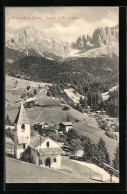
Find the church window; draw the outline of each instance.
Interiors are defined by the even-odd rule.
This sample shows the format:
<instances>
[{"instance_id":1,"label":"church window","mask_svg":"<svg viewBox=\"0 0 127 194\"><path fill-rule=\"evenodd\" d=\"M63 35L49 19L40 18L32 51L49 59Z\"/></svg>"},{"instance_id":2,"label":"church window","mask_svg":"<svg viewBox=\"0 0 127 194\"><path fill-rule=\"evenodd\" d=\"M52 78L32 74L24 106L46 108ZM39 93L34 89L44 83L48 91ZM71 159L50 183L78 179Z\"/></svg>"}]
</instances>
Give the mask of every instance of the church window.
<instances>
[{"instance_id":1,"label":"church window","mask_svg":"<svg viewBox=\"0 0 127 194\"><path fill-rule=\"evenodd\" d=\"M47 147L49 147L49 142L46 143Z\"/></svg>"},{"instance_id":2,"label":"church window","mask_svg":"<svg viewBox=\"0 0 127 194\"><path fill-rule=\"evenodd\" d=\"M25 125L23 124L22 123L21 128L22 132L26 131L25 130Z\"/></svg>"},{"instance_id":3,"label":"church window","mask_svg":"<svg viewBox=\"0 0 127 194\"><path fill-rule=\"evenodd\" d=\"M23 149L25 149L26 145L24 143L23 145Z\"/></svg>"},{"instance_id":4,"label":"church window","mask_svg":"<svg viewBox=\"0 0 127 194\"><path fill-rule=\"evenodd\" d=\"M54 158L54 162L56 162L56 158Z\"/></svg>"}]
</instances>

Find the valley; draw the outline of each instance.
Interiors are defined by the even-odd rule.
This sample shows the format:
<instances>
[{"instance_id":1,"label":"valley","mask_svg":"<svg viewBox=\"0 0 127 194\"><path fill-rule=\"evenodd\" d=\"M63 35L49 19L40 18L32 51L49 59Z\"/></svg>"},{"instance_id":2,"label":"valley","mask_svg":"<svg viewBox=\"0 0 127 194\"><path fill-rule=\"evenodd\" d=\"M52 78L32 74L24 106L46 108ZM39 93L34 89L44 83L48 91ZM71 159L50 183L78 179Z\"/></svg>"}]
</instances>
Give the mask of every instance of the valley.
<instances>
[{"instance_id":1,"label":"valley","mask_svg":"<svg viewBox=\"0 0 127 194\"><path fill-rule=\"evenodd\" d=\"M58 182L101 182L101 176L98 169L106 175L105 182L112 182L106 178L110 174L119 177L119 24L111 27L96 27L91 35L87 34L78 34L74 41L70 42L57 39L44 38L41 32L31 27L24 27L16 33L6 33L5 62L5 135L9 142L6 142L7 146L7 152L11 150L11 154L6 153L7 175L7 182L15 182L15 176L19 184L21 182ZM91 179L88 174L92 172L95 178ZM34 147L39 141L40 149ZM50 157L47 159L47 150ZM13 179L11 180L11 174L13 174ZM17 121L20 115L19 124ZM21 132L21 135L14 131ZM34 145L30 146L33 140ZM71 16L69 20L74 20ZM19 169L20 164L23 169ZM16 123L17 128L13 127ZM16 142L22 139L22 142ZM47 148L41 147L41 144ZM30 179L27 177L31 174ZM28 144L25 142L30 141ZM22 147L23 151L19 148ZM18 160L12 159L17 158Z\"/></svg>"},{"instance_id":2,"label":"valley","mask_svg":"<svg viewBox=\"0 0 127 194\"><path fill-rule=\"evenodd\" d=\"M37 102L42 105L42 107L38 107L36 106L32 108L26 108L26 111L29 119L31 123L32 126L33 124L41 122L45 122L51 125L55 125L56 129L60 128L59 127L59 123L64 122L66 122L67 117L70 116L74 127L77 132L83 136L89 137L92 141L93 143L97 144L97 143L101 137L105 140L106 144L106 146L110 155L111 161L114 157L114 151L118 144L118 140L115 140L106 136L104 131L100 128L95 118L92 118L90 113L82 113L76 110L70 106L69 110L64 111L63 108L66 104L62 104L62 99L47 96L48 86L49 88L48 84L40 82L34 82L17 78L6 76L6 99L10 100L6 102L6 115L8 114L11 121L12 122L14 122L14 120L17 114L19 106L20 106L21 102L21 96L22 92L24 92L28 84L29 85L30 85L32 90L32 88L36 88L37 92L37 94L35 98ZM15 88L15 85L15 84L17 80L17 84ZM31 98L27 98L26 98L25 102L26 100ZM78 120L78 122L75 121Z\"/></svg>"}]
</instances>

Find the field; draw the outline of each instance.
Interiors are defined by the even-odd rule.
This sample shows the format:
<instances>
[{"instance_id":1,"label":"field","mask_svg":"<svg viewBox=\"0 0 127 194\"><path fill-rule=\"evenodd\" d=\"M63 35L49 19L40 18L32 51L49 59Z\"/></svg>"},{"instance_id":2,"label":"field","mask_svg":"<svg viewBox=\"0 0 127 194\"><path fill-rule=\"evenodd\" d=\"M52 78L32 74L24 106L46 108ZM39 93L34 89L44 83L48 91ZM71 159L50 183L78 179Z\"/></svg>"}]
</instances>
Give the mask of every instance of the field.
<instances>
[{"instance_id":1,"label":"field","mask_svg":"<svg viewBox=\"0 0 127 194\"><path fill-rule=\"evenodd\" d=\"M114 157L114 151L118 144L118 141L113 139L106 136L104 131L100 129L95 119L91 119L89 114L84 114L70 107L70 109L68 110L62 110L65 105L61 104L58 100L47 96L45 90L41 89L43 90L40 90L37 96L37 100L39 104L43 105L42 107L28 108L26 109L28 117L32 125L33 124L37 122L46 122L49 124L56 124L58 128L58 126L60 122L65 122L66 120L68 115L71 116L73 125L75 129L83 135L87 136L95 143L97 143L101 137L105 140L106 144L106 146L110 155L110 157L111 161ZM20 95L21 97L21 91L25 89L27 85L23 83L25 81L20 79L19 83L23 82L22 88L17 88L17 90L12 90L12 87L6 91L6 97L7 95L10 101L6 103L10 104L6 109L6 114L8 113L10 119L13 123L17 114L20 103L14 103L19 100L21 103ZM12 78L8 77L7 80L7 84L13 85L12 80L14 84L16 78ZM80 120L78 121L80 122L75 122L76 119Z\"/></svg>"},{"instance_id":2,"label":"field","mask_svg":"<svg viewBox=\"0 0 127 194\"><path fill-rule=\"evenodd\" d=\"M100 183L100 175L94 172L92 172L92 176L95 177L97 177L97 180L91 180L90 177L90 169L74 162L68 159L66 159L62 160L62 163L63 171L60 171L51 169L44 167L37 166L33 164L28 163L10 158L7 157L6 160L6 183L87 183ZM67 173L67 169L72 169L69 171Z\"/></svg>"},{"instance_id":3,"label":"field","mask_svg":"<svg viewBox=\"0 0 127 194\"><path fill-rule=\"evenodd\" d=\"M5 80L6 89L10 89L14 88L19 89L24 88L22 89L26 88L27 85L30 85L32 87L40 87L38 86L45 87L47 85L52 85L52 84L40 82L36 82L22 79L13 77L6 75Z\"/></svg>"}]
</instances>

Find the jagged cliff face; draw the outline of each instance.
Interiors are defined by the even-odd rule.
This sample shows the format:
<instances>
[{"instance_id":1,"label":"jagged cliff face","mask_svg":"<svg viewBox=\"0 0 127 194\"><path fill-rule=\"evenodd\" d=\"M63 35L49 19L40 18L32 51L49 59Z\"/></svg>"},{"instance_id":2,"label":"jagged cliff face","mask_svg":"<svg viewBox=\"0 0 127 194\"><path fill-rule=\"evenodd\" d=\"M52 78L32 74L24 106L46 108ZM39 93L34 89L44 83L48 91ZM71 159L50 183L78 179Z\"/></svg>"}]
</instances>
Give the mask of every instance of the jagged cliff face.
<instances>
[{"instance_id":1,"label":"jagged cliff face","mask_svg":"<svg viewBox=\"0 0 127 194\"><path fill-rule=\"evenodd\" d=\"M75 51L71 51L68 56L69 57L86 57L91 58L107 56L113 58L115 58L119 56L119 25L117 25L115 26L110 28L108 27L104 27L96 28L91 38L89 35L85 36L83 35L78 37L76 41L72 44L72 48L76 50Z\"/></svg>"},{"instance_id":2,"label":"jagged cliff face","mask_svg":"<svg viewBox=\"0 0 127 194\"><path fill-rule=\"evenodd\" d=\"M118 25L110 28L108 27L104 27L96 28L94 32L93 33L92 37L91 38L88 34L86 37L83 35L78 37L75 43L72 44L73 48L78 49L80 49L90 46L93 48L102 46L103 45L118 43L119 41L119 27Z\"/></svg>"},{"instance_id":3,"label":"jagged cliff face","mask_svg":"<svg viewBox=\"0 0 127 194\"><path fill-rule=\"evenodd\" d=\"M20 50L18 51L23 52L29 55L29 51L32 49L33 49L38 53L43 56L43 53L47 51L48 52L50 52L56 55L60 56L64 58L68 53L71 47L71 45L67 42L60 41L56 40L44 39L40 33L35 31L33 28L28 28L21 32L14 35L9 35L7 32L6 37L6 46L15 50Z\"/></svg>"},{"instance_id":4,"label":"jagged cliff face","mask_svg":"<svg viewBox=\"0 0 127 194\"><path fill-rule=\"evenodd\" d=\"M117 26L109 28L110 27L102 27L95 29L91 38L88 34L86 36L84 35L78 37L76 41L72 43L55 40L46 39L42 37L41 33L40 33L36 31L32 28L28 28L19 33L18 33L14 35L6 33L6 45L7 47L12 49L17 50L26 54L29 55L33 54L33 51L42 56L46 58L53 59L53 55L56 56L60 56L58 57L64 58L76 56L81 57L79 56L92 57L99 57L105 55L112 57L114 53L117 57L118 55L119 31L119 27L117 24ZM108 48L108 53L107 51Z\"/></svg>"},{"instance_id":5,"label":"jagged cliff face","mask_svg":"<svg viewBox=\"0 0 127 194\"><path fill-rule=\"evenodd\" d=\"M93 44L96 46L101 46L101 44L105 44L103 45L117 43L119 42L119 31L118 24L117 26L109 28L110 27L104 27L98 28L94 31L91 41L92 45Z\"/></svg>"}]
</instances>

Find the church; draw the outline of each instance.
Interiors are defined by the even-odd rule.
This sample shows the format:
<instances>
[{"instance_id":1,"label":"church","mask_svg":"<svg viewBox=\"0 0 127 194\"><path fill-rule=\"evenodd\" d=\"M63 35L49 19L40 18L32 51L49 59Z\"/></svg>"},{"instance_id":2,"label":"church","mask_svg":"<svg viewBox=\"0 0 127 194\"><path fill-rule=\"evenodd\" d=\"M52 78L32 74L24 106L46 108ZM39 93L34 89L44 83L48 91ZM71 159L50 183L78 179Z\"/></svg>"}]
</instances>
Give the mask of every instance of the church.
<instances>
[{"instance_id":1,"label":"church","mask_svg":"<svg viewBox=\"0 0 127 194\"><path fill-rule=\"evenodd\" d=\"M30 124L26 111L22 102L21 106L19 110L14 123L15 125L14 145L14 157L21 160L35 164L42 166L45 166L51 168L56 168L60 169L61 167L61 155L63 151L62 150L60 146L55 141L48 137L42 136L41 135L37 133L33 136L31 136L31 128Z\"/></svg>"}]
</instances>

